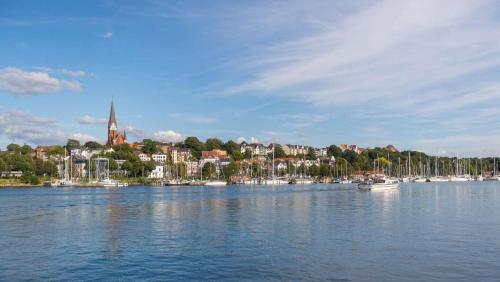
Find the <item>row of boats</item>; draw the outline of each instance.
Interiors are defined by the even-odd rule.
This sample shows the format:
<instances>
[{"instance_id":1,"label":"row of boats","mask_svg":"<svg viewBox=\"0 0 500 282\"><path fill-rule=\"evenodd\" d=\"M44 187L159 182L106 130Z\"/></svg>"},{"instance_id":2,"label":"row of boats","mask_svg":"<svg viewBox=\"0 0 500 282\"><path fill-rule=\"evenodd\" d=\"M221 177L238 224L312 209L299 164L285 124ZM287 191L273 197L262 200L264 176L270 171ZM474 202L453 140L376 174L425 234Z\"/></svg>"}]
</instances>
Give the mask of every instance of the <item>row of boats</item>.
<instances>
[{"instance_id":1,"label":"row of boats","mask_svg":"<svg viewBox=\"0 0 500 282\"><path fill-rule=\"evenodd\" d=\"M96 181L81 183L83 182L75 182L69 179L60 179L55 181L51 181L44 183L44 186L55 187L73 187L77 186L96 187L124 187L128 186L128 183L108 178L107 178Z\"/></svg>"}]
</instances>

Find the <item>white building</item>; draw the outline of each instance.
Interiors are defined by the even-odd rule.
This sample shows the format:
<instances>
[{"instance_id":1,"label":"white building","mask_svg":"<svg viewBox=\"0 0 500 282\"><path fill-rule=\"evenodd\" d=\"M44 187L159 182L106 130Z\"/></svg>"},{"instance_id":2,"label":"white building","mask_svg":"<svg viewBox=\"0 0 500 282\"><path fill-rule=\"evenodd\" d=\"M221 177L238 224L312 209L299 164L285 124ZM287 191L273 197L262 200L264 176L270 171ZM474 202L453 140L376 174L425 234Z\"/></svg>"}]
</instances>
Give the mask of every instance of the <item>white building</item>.
<instances>
[{"instance_id":1,"label":"white building","mask_svg":"<svg viewBox=\"0 0 500 282\"><path fill-rule=\"evenodd\" d=\"M151 159L147 154L141 153L139 154L138 155L139 159L144 162L150 161Z\"/></svg>"},{"instance_id":2,"label":"white building","mask_svg":"<svg viewBox=\"0 0 500 282\"><path fill-rule=\"evenodd\" d=\"M167 161L167 155L165 154L153 154L151 157L154 162L158 164L165 164Z\"/></svg>"},{"instance_id":3,"label":"white building","mask_svg":"<svg viewBox=\"0 0 500 282\"><path fill-rule=\"evenodd\" d=\"M150 172L149 178L156 178L160 179L164 177L164 166L160 165L157 165L154 170Z\"/></svg>"}]
</instances>

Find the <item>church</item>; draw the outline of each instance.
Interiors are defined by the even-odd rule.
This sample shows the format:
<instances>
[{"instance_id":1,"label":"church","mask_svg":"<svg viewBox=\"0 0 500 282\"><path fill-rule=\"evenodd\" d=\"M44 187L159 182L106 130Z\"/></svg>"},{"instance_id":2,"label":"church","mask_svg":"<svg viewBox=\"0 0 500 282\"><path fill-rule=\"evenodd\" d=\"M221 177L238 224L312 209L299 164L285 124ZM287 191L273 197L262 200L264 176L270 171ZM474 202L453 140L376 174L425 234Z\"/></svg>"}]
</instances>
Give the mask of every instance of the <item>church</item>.
<instances>
[{"instance_id":1,"label":"church","mask_svg":"<svg viewBox=\"0 0 500 282\"><path fill-rule=\"evenodd\" d=\"M115 113L114 100L112 100L110 114L108 124L108 134L107 145L109 146L125 144L127 142L126 133L124 130L123 133L117 131L117 125Z\"/></svg>"}]
</instances>

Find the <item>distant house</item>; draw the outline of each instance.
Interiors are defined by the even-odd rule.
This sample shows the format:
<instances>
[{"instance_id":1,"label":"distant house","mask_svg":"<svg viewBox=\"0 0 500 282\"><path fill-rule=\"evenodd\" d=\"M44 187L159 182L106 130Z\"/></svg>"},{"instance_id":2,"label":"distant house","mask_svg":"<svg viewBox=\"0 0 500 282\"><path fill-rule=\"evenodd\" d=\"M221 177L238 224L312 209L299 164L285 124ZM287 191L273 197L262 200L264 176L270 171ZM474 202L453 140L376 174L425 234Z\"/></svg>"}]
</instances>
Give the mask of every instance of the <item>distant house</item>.
<instances>
[{"instance_id":1,"label":"distant house","mask_svg":"<svg viewBox=\"0 0 500 282\"><path fill-rule=\"evenodd\" d=\"M150 178L155 178L160 179L164 177L164 166L160 165L157 165L154 170L150 172L149 177Z\"/></svg>"},{"instance_id":2,"label":"distant house","mask_svg":"<svg viewBox=\"0 0 500 282\"><path fill-rule=\"evenodd\" d=\"M366 150L362 148L361 148L356 145L340 144L339 147L342 152L347 151L345 150L350 150L356 152L354 153L360 154Z\"/></svg>"},{"instance_id":3,"label":"distant house","mask_svg":"<svg viewBox=\"0 0 500 282\"><path fill-rule=\"evenodd\" d=\"M214 149L210 151L202 151L202 158L225 158L228 156L227 151L224 150Z\"/></svg>"},{"instance_id":4,"label":"distant house","mask_svg":"<svg viewBox=\"0 0 500 282\"><path fill-rule=\"evenodd\" d=\"M151 160L151 157L148 157L150 156L144 153L139 153L138 156L141 161L146 162Z\"/></svg>"},{"instance_id":5,"label":"distant house","mask_svg":"<svg viewBox=\"0 0 500 282\"><path fill-rule=\"evenodd\" d=\"M386 151L387 150L390 152L395 153L400 151L394 146L392 145L387 145L386 147Z\"/></svg>"},{"instance_id":6,"label":"distant house","mask_svg":"<svg viewBox=\"0 0 500 282\"><path fill-rule=\"evenodd\" d=\"M175 164L179 163L184 162L184 163L190 160L191 160L192 156L191 150L183 148L179 148L173 147L170 152L171 158L172 158L172 162Z\"/></svg>"},{"instance_id":7,"label":"distant house","mask_svg":"<svg viewBox=\"0 0 500 282\"><path fill-rule=\"evenodd\" d=\"M268 154L270 152L269 151L268 147L264 146L263 144L257 143L253 143L249 144L245 142L241 142L243 143L240 143L240 151L241 153L245 153L246 151L250 151L255 156L264 156Z\"/></svg>"},{"instance_id":8,"label":"distant house","mask_svg":"<svg viewBox=\"0 0 500 282\"><path fill-rule=\"evenodd\" d=\"M4 172L0 172L0 177L15 177L17 178L22 176L23 172L21 171L2 171Z\"/></svg>"},{"instance_id":9,"label":"distant house","mask_svg":"<svg viewBox=\"0 0 500 282\"><path fill-rule=\"evenodd\" d=\"M167 155L165 154L152 154L151 159L157 164L165 164L167 161Z\"/></svg>"}]
</instances>

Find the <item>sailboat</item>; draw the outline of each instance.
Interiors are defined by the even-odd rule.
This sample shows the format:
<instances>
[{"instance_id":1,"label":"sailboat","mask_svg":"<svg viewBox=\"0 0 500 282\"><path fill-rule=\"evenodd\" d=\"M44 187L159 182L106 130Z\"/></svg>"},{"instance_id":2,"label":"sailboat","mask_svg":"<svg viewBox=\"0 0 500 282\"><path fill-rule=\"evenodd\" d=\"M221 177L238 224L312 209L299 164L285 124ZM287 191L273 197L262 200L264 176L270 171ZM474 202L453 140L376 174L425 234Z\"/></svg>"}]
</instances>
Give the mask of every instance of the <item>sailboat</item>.
<instances>
[{"instance_id":1,"label":"sailboat","mask_svg":"<svg viewBox=\"0 0 500 282\"><path fill-rule=\"evenodd\" d=\"M71 187L75 185L72 180L72 172L71 174L72 168L71 170L72 162L72 158L71 153L69 158L66 156L67 152L65 147L64 164L64 177L51 183L50 186L53 187ZM69 160L69 165L68 163Z\"/></svg>"}]
</instances>

